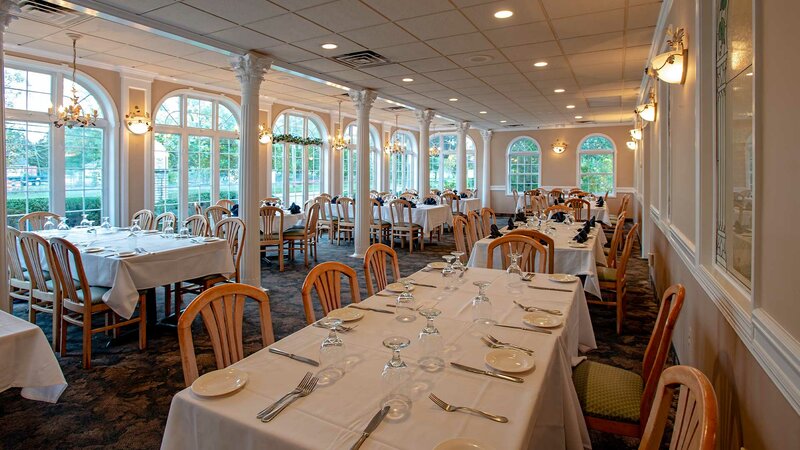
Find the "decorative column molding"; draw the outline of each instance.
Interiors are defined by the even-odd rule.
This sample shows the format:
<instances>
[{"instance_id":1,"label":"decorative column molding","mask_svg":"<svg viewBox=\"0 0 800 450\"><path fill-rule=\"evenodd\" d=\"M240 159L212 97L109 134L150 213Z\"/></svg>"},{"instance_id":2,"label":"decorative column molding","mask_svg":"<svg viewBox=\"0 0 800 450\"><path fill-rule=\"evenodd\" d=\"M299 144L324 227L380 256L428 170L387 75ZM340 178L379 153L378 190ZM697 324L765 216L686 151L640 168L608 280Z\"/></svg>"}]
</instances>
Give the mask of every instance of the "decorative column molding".
<instances>
[{"instance_id":1,"label":"decorative column molding","mask_svg":"<svg viewBox=\"0 0 800 450\"><path fill-rule=\"evenodd\" d=\"M469 122L464 121L458 124L457 129L457 165L456 188L459 193L461 193L465 191L467 187L467 166L466 143L467 132L470 126Z\"/></svg>"},{"instance_id":2,"label":"decorative column molding","mask_svg":"<svg viewBox=\"0 0 800 450\"><path fill-rule=\"evenodd\" d=\"M418 191L420 196L426 195L430 190L430 171L429 167L430 156L429 152L430 144L430 124L435 115L435 111L430 109L416 110L415 112L419 125L419 143L418 147L419 151L418 184Z\"/></svg>"},{"instance_id":3,"label":"decorative column molding","mask_svg":"<svg viewBox=\"0 0 800 450\"><path fill-rule=\"evenodd\" d=\"M483 148L482 167L480 187L482 207L490 208L491 198L490 186L491 162L491 142L493 131L491 130L481 130L481 135L483 139Z\"/></svg>"},{"instance_id":4,"label":"decorative column molding","mask_svg":"<svg viewBox=\"0 0 800 450\"><path fill-rule=\"evenodd\" d=\"M7 195L7 187L5 181L0 188L0 231L0 310L11 312L12 306L8 291L8 275L6 258L7 252L6 247L7 211L6 207ZM3 47L4 33L12 20L16 19L20 9L16 2L11 0L0 0L0 73L4 73L4 56ZM0 148L2 156L0 160L0 172L6 175L5 127L0 125ZM3 105L5 105L4 90L4 77L0 77L0 124L5 124L5 115Z\"/></svg>"},{"instance_id":5,"label":"decorative column molding","mask_svg":"<svg viewBox=\"0 0 800 450\"><path fill-rule=\"evenodd\" d=\"M369 245L369 227L371 211L369 177L370 148L369 143L369 119L371 107L377 96L376 92L368 89L358 91L350 89L349 94L357 111L357 128L358 132L357 143L357 166L356 170L357 182L355 201L355 250L352 257L363 258Z\"/></svg>"},{"instance_id":6,"label":"decorative column molding","mask_svg":"<svg viewBox=\"0 0 800 450\"><path fill-rule=\"evenodd\" d=\"M247 230L245 238L243 258L241 266L243 283L261 288L261 275L259 241L259 149L258 135L259 115L259 91L260 85L273 60L251 53L240 56L234 56L231 60L231 66L241 86L240 177L239 216L244 222Z\"/></svg>"}]
</instances>

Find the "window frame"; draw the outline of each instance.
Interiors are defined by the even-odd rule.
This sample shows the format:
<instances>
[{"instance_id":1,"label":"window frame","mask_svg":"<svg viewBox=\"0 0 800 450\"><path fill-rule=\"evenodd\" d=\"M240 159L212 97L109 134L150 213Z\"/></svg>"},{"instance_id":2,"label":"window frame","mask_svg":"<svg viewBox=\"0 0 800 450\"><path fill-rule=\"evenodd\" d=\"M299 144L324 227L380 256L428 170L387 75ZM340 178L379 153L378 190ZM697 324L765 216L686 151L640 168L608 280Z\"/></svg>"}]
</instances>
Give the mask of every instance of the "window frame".
<instances>
[{"instance_id":1,"label":"window frame","mask_svg":"<svg viewBox=\"0 0 800 450\"><path fill-rule=\"evenodd\" d=\"M450 155L457 156L457 147L453 151L444 149L444 137L449 135L456 136L457 143L457 134L454 130L450 132L438 132L429 136L429 146L434 145L440 149L440 154L435 157L430 157L429 162L428 171L430 171L430 161L438 159L438 178L439 182L438 186L430 185L430 189L435 189L444 190L444 166L443 162L446 157ZM477 148L473 139L467 134L465 143L467 156L467 165L465 169L467 172L467 188L474 190L477 186ZM475 175L472 179L473 188L470 188L469 168L470 166L470 155L475 168ZM435 139L439 142L434 144Z\"/></svg>"},{"instance_id":2,"label":"window frame","mask_svg":"<svg viewBox=\"0 0 800 450\"><path fill-rule=\"evenodd\" d=\"M593 132L585 136L581 139L577 148L576 156L576 186L582 189L582 175L585 175L581 170L581 156L585 154L593 154L597 155L608 154L612 154L612 161L613 169L610 174L612 177L612 188L609 193L610 196L616 196L617 190L617 155L618 147L614 139L604 133ZM603 149L599 150L595 149L582 149L584 142L593 137L602 137L608 140L614 149ZM605 195L605 191L592 194L598 194ZM595 174L608 175L609 173L593 173ZM585 174L594 174L588 172Z\"/></svg>"},{"instance_id":3,"label":"window frame","mask_svg":"<svg viewBox=\"0 0 800 450\"><path fill-rule=\"evenodd\" d=\"M519 136L511 140L508 145L506 151L506 195L512 195L511 176L511 154L512 156L511 148L518 142L527 139L534 142L538 149L537 151L532 152L528 151L522 152L514 152L514 155L529 156L537 155L539 159L537 176L538 184L533 190L542 186L542 164L543 160L542 156L542 147L538 141L531 136L523 135L524 136Z\"/></svg>"},{"instance_id":4,"label":"window frame","mask_svg":"<svg viewBox=\"0 0 800 450\"><path fill-rule=\"evenodd\" d=\"M357 138L357 134L350 131L353 127L357 127L357 121L353 120L344 127L343 136L350 139L350 143L345 150L339 151L339 157L341 169L341 174L340 178L341 182L341 194L348 192L350 197L355 197L355 191L353 182L356 178L357 164L353 164L353 157L349 161L348 174L350 174L349 180L345 178L345 164L344 157L346 150L357 156L357 144L353 144L354 140L353 137ZM376 127L371 123L369 124L370 148L370 157L375 156L376 160L376 169L379 169L383 164L383 152L381 146L381 139ZM381 190L382 182L382 170L376 170L374 183L370 185L370 190Z\"/></svg>"},{"instance_id":5,"label":"window frame","mask_svg":"<svg viewBox=\"0 0 800 450\"><path fill-rule=\"evenodd\" d=\"M402 164L401 170L402 178L400 182L400 193L407 189L416 189L418 177L418 159L419 157L417 141L414 135L410 131L404 130L397 130L389 136L393 143L396 136L403 136L408 139L408 145L404 153L399 155L389 155L389 166L388 183L390 192L397 191L394 185L394 174L393 165L396 158L401 158Z\"/></svg>"},{"instance_id":6,"label":"window frame","mask_svg":"<svg viewBox=\"0 0 800 450\"><path fill-rule=\"evenodd\" d=\"M313 123L318 128L323 144L318 146L320 150L319 162L320 166L319 170L320 174L319 185L320 193L325 192L326 188L326 171L325 169L327 160L326 155L328 148L327 138L328 134L323 120L315 114L309 112L292 109L286 109L278 113L273 122L272 129L276 130L280 119L284 119L284 133L288 134L289 126L289 116L303 117L303 138L308 137L309 127L309 123ZM290 182L287 169L289 166L289 146L294 144L280 143L276 143L272 142L273 150L270 156L270 172L268 175L268 181L272 196L276 196L272 190L273 183L272 178L272 171L274 171L274 145L283 145L283 191L280 196L284 203L288 204L290 194L289 189ZM308 155L310 146L306 145L303 149L303 192L302 196L306 202L309 198L309 186Z\"/></svg>"}]
</instances>

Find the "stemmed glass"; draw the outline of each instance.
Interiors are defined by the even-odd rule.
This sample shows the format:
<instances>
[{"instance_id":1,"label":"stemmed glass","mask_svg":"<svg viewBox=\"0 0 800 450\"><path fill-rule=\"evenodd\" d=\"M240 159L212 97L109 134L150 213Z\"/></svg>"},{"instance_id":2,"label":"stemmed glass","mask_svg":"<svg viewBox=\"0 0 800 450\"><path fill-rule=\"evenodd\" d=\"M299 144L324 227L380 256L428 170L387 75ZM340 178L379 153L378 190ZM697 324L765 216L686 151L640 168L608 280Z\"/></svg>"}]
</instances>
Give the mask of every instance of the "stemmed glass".
<instances>
[{"instance_id":1,"label":"stemmed glass","mask_svg":"<svg viewBox=\"0 0 800 450\"><path fill-rule=\"evenodd\" d=\"M48 231L56 229L56 224L53 217L51 216L49 217L48 217L44 225L43 224L43 229L44 231Z\"/></svg>"},{"instance_id":2,"label":"stemmed glass","mask_svg":"<svg viewBox=\"0 0 800 450\"><path fill-rule=\"evenodd\" d=\"M188 227L186 222L184 222L181 226L179 230L179 238L187 238L191 237L190 231Z\"/></svg>"},{"instance_id":3,"label":"stemmed glass","mask_svg":"<svg viewBox=\"0 0 800 450\"><path fill-rule=\"evenodd\" d=\"M164 220L163 231L162 229L163 235L164 237L169 238L173 237L174 233L174 224L172 219L168 218Z\"/></svg>"},{"instance_id":4,"label":"stemmed glass","mask_svg":"<svg viewBox=\"0 0 800 450\"><path fill-rule=\"evenodd\" d=\"M89 220L88 219L88 215L85 213L82 214L82 219L80 222L79 227L82 228L86 228L91 226L91 224Z\"/></svg>"},{"instance_id":5,"label":"stemmed glass","mask_svg":"<svg viewBox=\"0 0 800 450\"><path fill-rule=\"evenodd\" d=\"M465 267L462 262L461 260L461 256L462 256L466 253L458 251L454 251L450 254L456 257L455 261L453 264L453 269L463 271Z\"/></svg>"},{"instance_id":6,"label":"stemmed glass","mask_svg":"<svg viewBox=\"0 0 800 450\"><path fill-rule=\"evenodd\" d=\"M452 255L444 255L443 258L447 262L447 266L442 269L442 275L445 280L445 285L444 290L449 292L456 290L458 277L455 275L456 271L452 261L456 258Z\"/></svg>"},{"instance_id":7,"label":"stemmed glass","mask_svg":"<svg viewBox=\"0 0 800 450\"><path fill-rule=\"evenodd\" d=\"M60 231L67 231L71 229L67 223L67 218L65 217L60 217L60 222L56 228Z\"/></svg>"},{"instance_id":8,"label":"stemmed glass","mask_svg":"<svg viewBox=\"0 0 800 450\"><path fill-rule=\"evenodd\" d=\"M411 371L405 363L401 360L400 351L410 345L410 339L400 336L394 336L383 339L383 345L393 351L392 358L385 365L381 377L385 395L381 403L381 407L387 404L390 408L387 417L393 420L403 419L409 411L411 404L411 400L408 394L408 383L411 377Z\"/></svg>"},{"instance_id":9,"label":"stemmed glass","mask_svg":"<svg viewBox=\"0 0 800 450\"><path fill-rule=\"evenodd\" d=\"M522 293L521 289L523 284L521 280L524 273L519 264L522 254L512 251L509 255L510 263L506 270L507 285L511 294L517 295Z\"/></svg>"},{"instance_id":10,"label":"stemmed glass","mask_svg":"<svg viewBox=\"0 0 800 450\"><path fill-rule=\"evenodd\" d=\"M139 224L139 219L133 219L132 221L132 225L130 228L130 234L134 235L138 235L142 230Z\"/></svg>"},{"instance_id":11,"label":"stemmed glass","mask_svg":"<svg viewBox=\"0 0 800 450\"><path fill-rule=\"evenodd\" d=\"M427 319L427 324L419 334L419 341L422 347L422 355L419 361L420 367L424 370L430 372L434 372L444 368L443 349L443 339L439 331L434 325L434 319L441 314L440 310L433 308L423 308L418 313Z\"/></svg>"},{"instance_id":12,"label":"stemmed glass","mask_svg":"<svg viewBox=\"0 0 800 450\"><path fill-rule=\"evenodd\" d=\"M403 293L399 294L396 301L397 313L396 320L403 322L411 322L416 320L416 315L413 315L415 299L413 295L410 291L412 285L411 282L412 280L408 278L404 278L399 281L403 286Z\"/></svg>"},{"instance_id":13,"label":"stemmed glass","mask_svg":"<svg viewBox=\"0 0 800 450\"><path fill-rule=\"evenodd\" d=\"M100 226L103 231L108 232L112 227L111 223L110 222L110 217L105 216L107 217L102 217L102 221Z\"/></svg>"},{"instance_id":14,"label":"stemmed glass","mask_svg":"<svg viewBox=\"0 0 800 450\"><path fill-rule=\"evenodd\" d=\"M341 319L325 317L317 323L322 327L329 329L329 334L322 342L320 348L320 364L322 368L318 374L319 381L322 385L329 384L340 378L344 375L345 367L345 347L343 342L336 332L342 323Z\"/></svg>"},{"instance_id":15,"label":"stemmed glass","mask_svg":"<svg viewBox=\"0 0 800 450\"><path fill-rule=\"evenodd\" d=\"M493 325L497 322L492 319L492 306L490 301L485 292L486 289L491 283L487 281L476 281L472 283L479 288L479 294L472 299L472 308L473 322L483 325Z\"/></svg>"}]
</instances>

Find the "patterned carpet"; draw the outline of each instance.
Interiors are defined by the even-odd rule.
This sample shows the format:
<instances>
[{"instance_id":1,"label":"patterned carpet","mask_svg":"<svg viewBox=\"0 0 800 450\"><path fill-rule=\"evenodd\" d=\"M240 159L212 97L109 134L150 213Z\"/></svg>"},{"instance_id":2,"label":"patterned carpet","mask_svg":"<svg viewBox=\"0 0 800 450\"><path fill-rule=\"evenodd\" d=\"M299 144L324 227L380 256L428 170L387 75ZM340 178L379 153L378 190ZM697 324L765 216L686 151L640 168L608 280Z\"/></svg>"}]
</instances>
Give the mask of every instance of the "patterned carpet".
<instances>
[{"instance_id":1,"label":"patterned carpet","mask_svg":"<svg viewBox=\"0 0 800 450\"><path fill-rule=\"evenodd\" d=\"M84 371L80 364L80 333L72 326L68 344L69 356L59 359L69 386L56 405L22 399L17 388L0 393L0 449L102 448L159 449L172 395L184 387L177 338L174 333L165 330L150 338L147 351L138 351L134 339L105 348L109 340L104 334L94 337L93 369ZM657 311L647 273L647 261L635 259L629 263L629 312L624 335L616 336L614 310L610 308L592 307L592 320L599 348L589 353L588 358L639 372L644 351ZM287 262L284 273L279 272L276 263L263 263L262 284L271 289L271 307L276 339L280 339L303 327L305 323L299 291L306 273L301 257L293 262ZM441 243L425 246L425 252L399 250L402 274L412 273L453 250L452 235L444 235ZM337 260L354 267L362 281L362 299L365 295L362 260L349 257L353 252L352 244L332 245L324 238L319 247L319 261ZM632 449L638 447L638 440L591 432L594 449ZM258 314L254 307L245 312L245 354L259 349ZM210 346L205 338L194 338L201 373L213 366ZM26 305L16 304L14 310L16 316L27 317ZM40 323L46 334L50 335L50 326ZM42 323L48 319L40 315ZM638 254L638 244L633 253Z\"/></svg>"}]
</instances>

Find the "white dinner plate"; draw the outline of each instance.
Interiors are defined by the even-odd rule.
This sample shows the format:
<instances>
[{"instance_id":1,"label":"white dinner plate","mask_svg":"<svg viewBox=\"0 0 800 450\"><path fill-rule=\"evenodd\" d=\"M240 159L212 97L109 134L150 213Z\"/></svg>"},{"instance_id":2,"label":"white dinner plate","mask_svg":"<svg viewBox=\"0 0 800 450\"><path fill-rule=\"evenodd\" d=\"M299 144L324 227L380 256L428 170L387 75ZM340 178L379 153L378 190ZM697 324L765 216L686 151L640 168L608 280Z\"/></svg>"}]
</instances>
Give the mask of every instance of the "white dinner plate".
<instances>
[{"instance_id":1,"label":"white dinner plate","mask_svg":"<svg viewBox=\"0 0 800 450\"><path fill-rule=\"evenodd\" d=\"M85 249L85 253L95 253L104 251L106 249L103 247L89 247Z\"/></svg>"},{"instance_id":2,"label":"white dinner plate","mask_svg":"<svg viewBox=\"0 0 800 450\"><path fill-rule=\"evenodd\" d=\"M536 311L525 315L523 318L523 322L528 325L544 328L554 328L559 326L563 323L561 318L553 316L544 312Z\"/></svg>"},{"instance_id":3,"label":"white dinner plate","mask_svg":"<svg viewBox=\"0 0 800 450\"><path fill-rule=\"evenodd\" d=\"M492 447L469 438L455 438L440 443L432 450L494 450L494 447Z\"/></svg>"},{"instance_id":4,"label":"white dinner plate","mask_svg":"<svg viewBox=\"0 0 800 450\"><path fill-rule=\"evenodd\" d=\"M516 373L528 371L534 368L534 358L526 353L518 350L505 348L503 349L493 349L486 353L485 358L485 363L492 368L503 372Z\"/></svg>"},{"instance_id":5,"label":"white dinner plate","mask_svg":"<svg viewBox=\"0 0 800 450\"><path fill-rule=\"evenodd\" d=\"M353 308L341 308L333 310L328 313L327 317L339 319L345 322L354 321L360 319L364 316L364 312L360 310Z\"/></svg>"},{"instance_id":6,"label":"white dinner plate","mask_svg":"<svg viewBox=\"0 0 800 450\"><path fill-rule=\"evenodd\" d=\"M572 248L588 248L588 245L583 243L572 242L567 245Z\"/></svg>"},{"instance_id":7,"label":"white dinner plate","mask_svg":"<svg viewBox=\"0 0 800 450\"><path fill-rule=\"evenodd\" d=\"M438 270L445 269L443 268L447 267L447 263L442 261L433 261L435 262L428 263L428 267Z\"/></svg>"},{"instance_id":8,"label":"white dinner plate","mask_svg":"<svg viewBox=\"0 0 800 450\"><path fill-rule=\"evenodd\" d=\"M235 368L229 367L224 369L213 371L205 374L196 379L191 386L191 391L200 396L209 397L224 395L235 391L244 386L248 379L247 373Z\"/></svg>"},{"instance_id":9,"label":"white dinner plate","mask_svg":"<svg viewBox=\"0 0 800 450\"><path fill-rule=\"evenodd\" d=\"M390 292L396 293L400 293L404 292L403 284L401 283L392 283L388 285L387 284L386 290ZM409 288L409 291L413 291L415 287L412 284Z\"/></svg>"},{"instance_id":10,"label":"white dinner plate","mask_svg":"<svg viewBox=\"0 0 800 450\"><path fill-rule=\"evenodd\" d=\"M146 234L156 234L160 232L159 230L145 230L141 233Z\"/></svg>"},{"instance_id":11,"label":"white dinner plate","mask_svg":"<svg viewBox=\"0 0 800 450\"><path fill-rule=\"evenodd\" d=\"M569 283L577 281L579 277L569 274L553 274L548 276L548 280L557 282L562 283Z\"/></svg>"},{"instance_id":12,"label":"white dinner plate","mask_svg":"<svg viewBox=\"0 0 800 450\"><path fill-rule=\"evenodd\" d=\"M119 252L115 255L118 257L129 257L137 255L137 253L132 251L126 251L122 252Z\"/></svg>"}]
</instances>

